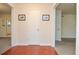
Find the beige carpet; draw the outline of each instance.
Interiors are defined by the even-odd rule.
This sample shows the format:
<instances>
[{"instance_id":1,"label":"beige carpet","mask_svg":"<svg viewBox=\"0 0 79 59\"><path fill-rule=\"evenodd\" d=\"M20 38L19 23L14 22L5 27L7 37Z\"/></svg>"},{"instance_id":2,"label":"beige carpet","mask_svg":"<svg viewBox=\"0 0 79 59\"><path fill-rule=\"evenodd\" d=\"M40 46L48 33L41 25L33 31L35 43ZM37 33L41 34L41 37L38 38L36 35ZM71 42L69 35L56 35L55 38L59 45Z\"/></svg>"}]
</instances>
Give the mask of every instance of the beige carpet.
<instances>
[{"instance_id":1,"label":"beige carpet","mask_svg":"<svg viewBox=\"0 0 79 59\"><path fill-rule=\"evenodd\" d=\"M0 55L2 53L11 47L11 39L10 38L4 39L6 38L2 39L0 37Z\"/></svg>"},{"instance_id":2,"label":"beige carpet","mask_svg":"<svg viewBox=\"0 0 79 59\"><path fill-rule=\"evenodd\" d=\"M56 45L55 49L56 49L59 55L75 55L75 39L62 39L61 43L60 41L56 41Z\"/></svg>"}]
</instances>

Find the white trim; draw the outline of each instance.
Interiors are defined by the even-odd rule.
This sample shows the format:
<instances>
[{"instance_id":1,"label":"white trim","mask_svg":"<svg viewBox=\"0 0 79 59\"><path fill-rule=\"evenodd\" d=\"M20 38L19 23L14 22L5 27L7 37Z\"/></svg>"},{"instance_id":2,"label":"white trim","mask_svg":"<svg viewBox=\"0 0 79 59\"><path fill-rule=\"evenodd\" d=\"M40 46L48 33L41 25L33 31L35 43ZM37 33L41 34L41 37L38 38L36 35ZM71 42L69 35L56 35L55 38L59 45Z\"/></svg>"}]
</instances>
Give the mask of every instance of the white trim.
<instances>
[{"instance_id":1,"label":"white trim","mask_svg":"<svg viewBox=\"0 0 79 59\"><path fill-rule=\"evenodd\" d=\"M76 7L76 16L77 14L76 19L76 50L75 48L76 52L76 55L79 55L79 4L77 4Z\"/></svg>"},{"instance_id":2,"label":"white trim","mask_svg":"<svg viewBox=\"0 0 79 59\"><path fill-rule=\"evenodd\" d=\"M13 8L15 6L13 4L9 3L7 4Z\"/></svg>"},{"instance_id":3,"label":"white trim","mask_svg":"<svg viewBox=\"0 0 79 59\"><path fill-rule=\"evenodd\" d=\"M56 7L61 3L56 3L54 6L54 8L58 8Z\"/></svg>"},{"instance_id":4,"label":"white trim","mask_svg":"<svg viewBox=\"0 0 79 59\"><path fill-rule=\"evenodd\" d=\"M52 22L52 35L51 46L54 47L55 47L55 15L56 17L55 13L56 9L55 11L56 7L60 4L58 3L54 3L53 7L51 8L53 8L53 12L52 17L53 17Z\"/></svg>"},{"instance_id":5,"label":"white trim","mask_svg":"<svg viewBox=\"0 0 79 59\"><path fill-rule=\"evenodd\" d=\"M8 3L8 4L11 8L11 46L12 46L13 34L13 25L12 24L14 19L13 19L14 7L12 4Z\"/></svg>"},{"instance_id":6,"label":"white trim","mask_svg":"<svg viewBox=\"0 0 79 59\"><path fill-rule=\"evenodd\" d=\"M56 17L56 8L59 4L60 3L55 3L53 9L54 7L54 12L53 10L54 14L53 16L54 18L54 24L52 24L54 28L54 32L53 30L54 34L53 32L54 38L53 39L53 43L52 47L55 47L55 32L56 28L55 30L56 23L55 25Z\"/></svg>"}]
</instances>

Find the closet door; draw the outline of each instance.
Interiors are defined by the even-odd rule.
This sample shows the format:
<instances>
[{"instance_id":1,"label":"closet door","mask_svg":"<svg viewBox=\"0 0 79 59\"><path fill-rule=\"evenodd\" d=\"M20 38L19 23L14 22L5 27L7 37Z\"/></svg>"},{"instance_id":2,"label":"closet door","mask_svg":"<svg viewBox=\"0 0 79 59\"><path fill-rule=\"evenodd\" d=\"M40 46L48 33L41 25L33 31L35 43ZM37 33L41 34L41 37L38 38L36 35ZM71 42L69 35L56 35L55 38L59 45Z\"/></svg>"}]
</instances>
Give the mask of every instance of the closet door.
<instances>
[{"instance_id":1,"label":"closet door","mask_svg":"<svg viewBox=\"0 0 79 59\"><path fill-rule=\"evenodd\" d=\"M31 10L29 11L28 24L28 30L29 42L31 44L38 44L40 42L39 37L39 28L40 16L40 11L35 10Z\"/></svg>"}]
</instances>

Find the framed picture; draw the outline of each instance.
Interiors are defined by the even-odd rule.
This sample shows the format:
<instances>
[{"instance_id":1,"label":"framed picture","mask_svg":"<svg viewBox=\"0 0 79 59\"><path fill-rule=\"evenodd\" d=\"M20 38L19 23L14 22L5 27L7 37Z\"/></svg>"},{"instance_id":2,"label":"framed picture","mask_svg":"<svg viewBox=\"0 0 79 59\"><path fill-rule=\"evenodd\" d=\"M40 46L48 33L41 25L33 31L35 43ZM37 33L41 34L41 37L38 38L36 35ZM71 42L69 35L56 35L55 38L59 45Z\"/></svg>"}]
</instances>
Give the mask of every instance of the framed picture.
<instances>
[{"instance_id":1,"label":"framed picture","mask_svg":"<svg viewBox=\"0 0 79 59\"><path fill-rule=\"evenodd\" d=\"M18 20L21 21L25 21L26 19L26 15L24 14L18 14Z\"/></svg>"},{"instance_id":2,"label":"framed picture","mask_svg":"<svg viewBox=\"0 0 79 59\"><path fill-rule=\"evenodd\" d=\"M50 15L48 14L43 14L42 16L42 20L45 21L49 21L50 19Z\"/></svg>"}]
</instances>

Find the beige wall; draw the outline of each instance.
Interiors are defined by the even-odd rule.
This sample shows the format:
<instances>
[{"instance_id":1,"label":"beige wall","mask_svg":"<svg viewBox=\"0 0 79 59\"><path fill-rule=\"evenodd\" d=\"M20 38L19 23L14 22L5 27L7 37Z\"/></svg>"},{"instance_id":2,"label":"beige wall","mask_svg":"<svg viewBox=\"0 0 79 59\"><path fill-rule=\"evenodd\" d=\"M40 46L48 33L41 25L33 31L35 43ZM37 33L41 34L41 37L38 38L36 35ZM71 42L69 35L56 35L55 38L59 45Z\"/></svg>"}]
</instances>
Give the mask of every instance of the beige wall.
<instances>
[{"instance_id":1,"label":"beige wall","mask_svg":"<svg viewBox=\"0 0 79 59\"><path fill-rule=\"evenodd\" d=\"M76 38L76 15L74 14L63 14L62 21L61 26L62 24L61 31L62 35L60 36L63 38Z\"/></svg>"},{"instance_id":2,"label":"beige wall","mask_svg":"<svg viewBox=\"0 0 79 59\"><path fill-rule=\"evenodd\" d=\"M22 45L33 44L48 45L52 45L53 47L52 43L53 45L54 36L56 36L52 34L54 34L54 31L55 29L51 27L55 25L53 25L54 23L54 16L53 18L54 14L53 16L54 13L53 4L13 4L14 8L13 6L12 13L13 11L12 16L12 46L17 45ZM26 14L26 21L18 21L18 14ZM49 14L50 16L50 21L42 21L42 14Z\"/></svg>"}]
</instances>

